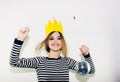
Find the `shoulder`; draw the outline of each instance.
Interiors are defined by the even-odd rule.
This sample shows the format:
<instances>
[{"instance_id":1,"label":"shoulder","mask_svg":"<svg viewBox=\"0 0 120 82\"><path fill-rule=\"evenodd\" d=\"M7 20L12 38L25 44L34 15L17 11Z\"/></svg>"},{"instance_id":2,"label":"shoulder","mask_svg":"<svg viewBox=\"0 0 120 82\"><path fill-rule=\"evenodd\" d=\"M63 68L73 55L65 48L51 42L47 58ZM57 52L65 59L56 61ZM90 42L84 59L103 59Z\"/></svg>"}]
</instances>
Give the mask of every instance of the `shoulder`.
<instances>
[{"instance_id":1,"label":"shoulder","mask_svg":"<svg viewBox=\"0 0 120 82\"><path fill-rule=\"evenodd\" d=\"M68 61L73 60L71 61L75 60L74 61L76 60L70 57L64 59L66 59L66 61Z\"/></svg>"},{"instance_id":2,"label":"shoulder","mask_svg":"<svg viewBox=\"0 0 120 82\"><path fill-rule=\"evenodd\" d=\"M39 61L42 61L46 59L46 57L42 56L33 57Z\"/></svg>"},{"instance_id":3,"label":"shoulder","mask_svg":"<svg viewBox=\"0 0 120 82\"><path fill-rule=\"evenodd\" d=\"M78 62L74 59L69 57L63 59L68 63L73 62Z\"/></svg>"}]
</instances>

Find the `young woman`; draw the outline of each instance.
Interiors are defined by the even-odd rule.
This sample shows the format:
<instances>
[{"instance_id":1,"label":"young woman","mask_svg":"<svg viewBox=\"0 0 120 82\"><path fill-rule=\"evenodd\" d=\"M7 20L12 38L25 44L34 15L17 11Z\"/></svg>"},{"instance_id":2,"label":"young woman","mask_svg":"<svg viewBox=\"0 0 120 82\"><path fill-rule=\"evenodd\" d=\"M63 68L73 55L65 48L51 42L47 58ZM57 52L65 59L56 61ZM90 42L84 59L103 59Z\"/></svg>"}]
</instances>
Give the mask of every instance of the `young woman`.
<instances>
[{"instance_id":1,"label":"young woman","mask_svg":"<svg viewBox=\"0 0 120 82\"><path fill-rule=\"evenodd\" d=\"M38 82L42 82L44 81L46 82L51 81L55 81L68 82L69 80L69 69L70 69L74 70L78 72L82 70L84 71L84 69L81 69L80 64L81 66L81 62L77 62L76 60L67 57L67 49L65 40L63 35L63 31L61 25L61 23L58 23L55 19L53 24L50 20L47 27L46 25L46 36L45 40L44 40L39 44L38 44L36 48L36 52L38 52L42 49L41 48L45 47L46 52L47 50L48 57L41 57L25 58L19 58L20 53L22 46L22 45L24 41L28 35L29 31L29 28L27 27L19 29L18 35L17 38L15 38L11 53L10 58L10 65L14 67L31 68L35 68L36 70L38 81ZM89 74L93 74L95 71L94 65L93 62L89 53L89 48L87 46L83 45L80 49L80 50L83 55L85 59L89 64L90 68ZM60 56L61 53L65 56L63 57ZM83 67L86 65L82 65L84 66L81 68L85 68L85 71L87 68Z\"/></svg>"}]
</instances>

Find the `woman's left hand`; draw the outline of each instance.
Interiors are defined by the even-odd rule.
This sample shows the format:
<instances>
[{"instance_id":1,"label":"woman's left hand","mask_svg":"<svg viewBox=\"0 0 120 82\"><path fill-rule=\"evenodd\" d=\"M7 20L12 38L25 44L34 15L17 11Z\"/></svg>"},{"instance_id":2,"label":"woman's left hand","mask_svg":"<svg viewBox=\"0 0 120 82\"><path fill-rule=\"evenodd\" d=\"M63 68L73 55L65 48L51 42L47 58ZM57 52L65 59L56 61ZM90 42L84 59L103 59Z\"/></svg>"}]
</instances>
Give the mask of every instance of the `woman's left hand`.
<instances>
[{"instance_id":1,"label":"woman's left hand","mask_svg":"<svg viewBox=\"0 0 120 82\"><path fill-rule=\"evenodd\" d=\"M82 45L81 48L79 48L81 52L84 56L88 54L89 53L89 49L86 45Z\"/></svg>"}]
</instances>

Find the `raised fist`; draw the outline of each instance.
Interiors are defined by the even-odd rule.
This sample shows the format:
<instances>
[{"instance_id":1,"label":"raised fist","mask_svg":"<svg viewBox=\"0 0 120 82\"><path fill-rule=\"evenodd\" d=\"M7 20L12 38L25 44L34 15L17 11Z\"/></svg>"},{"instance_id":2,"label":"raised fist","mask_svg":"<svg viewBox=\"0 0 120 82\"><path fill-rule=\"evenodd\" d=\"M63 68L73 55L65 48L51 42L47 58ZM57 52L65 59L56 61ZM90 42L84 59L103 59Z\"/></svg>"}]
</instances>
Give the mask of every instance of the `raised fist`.
<instances>
[{"instance_id":1,"label":"raised fist","mask_svg":"<svg viewBox=\"0 0 120 82\"><path fill-rule=\"evenodd\" d=\"M29 31L29 27L23 27L25 28L21 28L19 29L17 39L23 41L25 40L28 35Z\"/></svg>"},{"instance_id":2,"label":"raised fist","mask_svg":"<svg viewBox=\"0 0 120 82\"><path fill-rule=\"evenodd\" d=\"M83 55L87 55L89 53L89 49L86 45L82 45L81 48L79 48L81 52Z\"/></svg>"}]
</instances>

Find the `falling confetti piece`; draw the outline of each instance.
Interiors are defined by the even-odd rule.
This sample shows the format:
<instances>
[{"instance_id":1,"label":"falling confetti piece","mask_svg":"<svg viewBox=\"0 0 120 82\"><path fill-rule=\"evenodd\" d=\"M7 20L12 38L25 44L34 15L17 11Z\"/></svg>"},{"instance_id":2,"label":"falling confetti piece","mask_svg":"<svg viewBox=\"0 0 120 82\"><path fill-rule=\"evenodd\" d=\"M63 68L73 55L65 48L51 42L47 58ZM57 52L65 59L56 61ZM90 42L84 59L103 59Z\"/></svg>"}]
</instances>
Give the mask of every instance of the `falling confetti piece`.
<instances>
[{"instance_id":1,"label":"falling confetti piece","mask_svg":"<svg viewBox=\"0 0 120 82\"><path fill-rule=\"evenodd\" d=\"M73 16L73 19L76 20L76 18L77 17Z\"/></svg>"}]
</instances>

